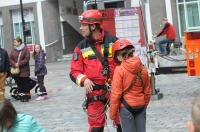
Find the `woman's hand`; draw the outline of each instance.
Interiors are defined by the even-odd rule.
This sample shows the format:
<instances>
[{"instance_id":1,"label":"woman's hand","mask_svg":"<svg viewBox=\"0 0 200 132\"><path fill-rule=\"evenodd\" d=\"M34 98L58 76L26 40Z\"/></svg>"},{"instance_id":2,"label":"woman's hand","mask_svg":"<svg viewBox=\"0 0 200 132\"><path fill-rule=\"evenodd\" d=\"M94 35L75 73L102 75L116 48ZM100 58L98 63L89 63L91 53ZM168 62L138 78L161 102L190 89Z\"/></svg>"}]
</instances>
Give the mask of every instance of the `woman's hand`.
<instances>
[{"instance_id":1,"label":"woman's hand","mask_svg":"<svg viewBox=\"0 0 200 132\"><path fill-rule=\"evenodd\" d=\"M94 86L96 85L89 79L85 79L84 83L84 87L86 91L86 94L91 93L93 89L93 85Z\"/></svg>"},{"instance_id":2,"label":"woman's hand","mask_svg":"<svg viewBox=\"0 0 200 132\"><path fill-rule=\"evenodd\" d=\"M15 67L19 67L19 64L17 63L16 62Z\"/></svg>"},{"instance_id":3,"label":"woman's hand","mask_svg":"<svg viewBox=\"0 0 200 132\"><path fill-rule=\"evenodd\" d=\"M111 120L111 123L114 128L118 128L117 124L116 124L115 120Z\"/></svg>"}]
</instances>

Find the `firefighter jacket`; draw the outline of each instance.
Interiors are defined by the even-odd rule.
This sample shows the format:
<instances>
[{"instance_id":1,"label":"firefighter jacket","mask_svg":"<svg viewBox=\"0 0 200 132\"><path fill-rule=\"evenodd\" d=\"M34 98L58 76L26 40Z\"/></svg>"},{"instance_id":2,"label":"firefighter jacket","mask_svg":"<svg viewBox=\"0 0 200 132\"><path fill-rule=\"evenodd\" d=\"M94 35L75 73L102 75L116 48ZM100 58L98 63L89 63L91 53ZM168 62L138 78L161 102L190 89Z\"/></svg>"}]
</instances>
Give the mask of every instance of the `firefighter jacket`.
<instances>
[{"instance_id":1,"label":"firefighter jacket","mask_svg":"<svg viewBox=\"0 0 200 132\"><path fill-rule=\"evenodd\" d=\"M133 57L126 60L122 61L121 65L116 67L114 73L112 84L111 96L110 105L110 117L113 121L117 116L117 113L120 108L124 107L122 103L120 102L120 98L123 96L124 100L126 101L128 105L132 107L143 106L147 106L150 100L151 92L152 91L151 88L150 81L147 68L142 64L140 58L138 57ZM141 79L136 79L136 81L129 91L123 95L124 90L125 91L131 86L131 82L132 83L139 72L141 72L141 76L140 76L142 81L139 80Z\"/></svg>"},{"instance_id":2,"label":"firefighter jacket","mask_svg":"<svg viewBox=\"0 0 200 132\"><path fill-rule=\"evenodd\" d=\"M164 27L156 36L158 37L163 35L166 34L166 37L170 40L175 40L176 36L174 27L171 23L167 22Z\"/></svg>"},{"instance_id":3,"label":"firefighter jacket","mask_svg":"<svg viewBox=\"0 0 200 132\"><path fill-rule=\"evenodd\" d=\"M78 43L78 44L75 48L72 57L71 66L70 77L73 82L82 87L83 87L83 83L86 78L90 79L93 83L100 85L104 85L106 80L106 77L102 75L103 66L99 59L96 56L94 52L90 46L89 45L89 39L85 38L85 39ZM112 46L113 44L118 38L111 35L106 31L102 31L102 35L100 40L91 43L94 44L99 53L103 56L104 50L104 44L105 42L109 42L108 53L108 59L110 72L109 73L110 77L114 76L113 75L114 69L117 64L117 62L116 61L112 59Z\"/></svg>"}]
</instances>

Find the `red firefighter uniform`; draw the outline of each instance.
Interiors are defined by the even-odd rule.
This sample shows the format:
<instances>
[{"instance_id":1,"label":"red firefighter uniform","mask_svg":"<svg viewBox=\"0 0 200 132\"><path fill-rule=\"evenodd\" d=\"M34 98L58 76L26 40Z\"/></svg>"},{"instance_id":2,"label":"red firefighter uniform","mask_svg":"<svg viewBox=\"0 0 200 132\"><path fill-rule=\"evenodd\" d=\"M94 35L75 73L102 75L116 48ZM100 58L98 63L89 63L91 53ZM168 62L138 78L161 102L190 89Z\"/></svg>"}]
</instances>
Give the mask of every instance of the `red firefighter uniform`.
<instances>
[{"instance_id":1,"label":"red firefighter uniform","mask_svg":"<svg viewBox=\"0 0 200 132\"><path fill-rule=\"evenodd\" d=\"M105 95L106 100L107 100L109 96L109 92L103 88L105 88L106 77L102 75L103 66L99 59L96 56L94 52L87 42L91 41L87 38L83 39L75 48L72 58L71 65L70 77L73 82L82 87L83 87L84 80L87 78L91 80L95 85L95 86L92 92L87 94L88 101L89 99L93 97L100 97L101 95ZM105 124L106 113L105 112L106 109L105 104L106 101L102 101L101 99L89 102L87 110L88 114L88 122L90 125L89 131L92 131L92 128L97 127L103 127ZM104 44L105 42L109 42L108 52L109 72L110 78L112 78L115 66L118 65L116 61L112 59L112 47L113 43L119 38L112 36L106 31L102 31L101 39L97 40L96 42L92 42L95 46L98 51L102 56L103 58L104 48ZM119 121L116 123L120 124ZM107 39L109 40L104 40Z\"/></svg>"}]
</instances>

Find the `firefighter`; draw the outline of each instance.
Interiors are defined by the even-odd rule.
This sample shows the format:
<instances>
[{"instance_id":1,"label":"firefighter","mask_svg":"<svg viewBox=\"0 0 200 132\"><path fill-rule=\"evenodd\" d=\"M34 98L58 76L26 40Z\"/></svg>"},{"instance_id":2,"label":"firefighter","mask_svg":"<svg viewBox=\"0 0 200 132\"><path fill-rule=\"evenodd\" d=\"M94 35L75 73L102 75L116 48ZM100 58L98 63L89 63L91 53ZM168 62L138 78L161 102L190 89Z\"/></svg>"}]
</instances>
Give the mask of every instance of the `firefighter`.
<instances>
[{"instance_id":1,"label":"firefighter","mask_svg":"<svg viewBox=\"0 0 200 132\"><path fill-rule=\"evenodd\" d=\"M115 66L118 65L116 61L112 59L112 48L111 50L113 44L118 38L109 34L108 32L103 29L103 18L101 13L97 10L88 10L84 12L79 17L79 21L81 24L80 29L84 38L75 48L72 56L70 76L71 80L79 86L84 88L86 92L86 103L87 110L86 110L88 117L88 122L90 126L89 128L89 132L103 132L106 119L106 106L108 103L110 93L108 87L105 86L108 84L108 80L112 79L113 74ZM121 132L121 128L119 120L117 120L117 132Z\"/></svg>"}]
</instances>

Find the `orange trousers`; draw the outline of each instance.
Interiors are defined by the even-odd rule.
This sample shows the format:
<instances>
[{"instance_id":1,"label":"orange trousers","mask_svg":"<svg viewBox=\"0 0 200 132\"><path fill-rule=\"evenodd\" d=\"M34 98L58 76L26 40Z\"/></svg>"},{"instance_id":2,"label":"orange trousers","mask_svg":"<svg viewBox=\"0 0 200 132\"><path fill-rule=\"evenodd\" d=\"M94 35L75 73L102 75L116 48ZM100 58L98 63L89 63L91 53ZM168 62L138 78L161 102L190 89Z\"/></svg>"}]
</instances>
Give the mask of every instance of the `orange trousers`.
<instances>
[{"instance_id":1,"label":"orange trousers","mask_svg":"<svg viewBox=\"0 0 200 132\"><path fill-rule=\"evenodd\" d=\"M6 75L8 74L4 73L0 73L0 100L3 100L5 97L5 85Z\"/></svg>"}]
</instances>

